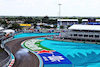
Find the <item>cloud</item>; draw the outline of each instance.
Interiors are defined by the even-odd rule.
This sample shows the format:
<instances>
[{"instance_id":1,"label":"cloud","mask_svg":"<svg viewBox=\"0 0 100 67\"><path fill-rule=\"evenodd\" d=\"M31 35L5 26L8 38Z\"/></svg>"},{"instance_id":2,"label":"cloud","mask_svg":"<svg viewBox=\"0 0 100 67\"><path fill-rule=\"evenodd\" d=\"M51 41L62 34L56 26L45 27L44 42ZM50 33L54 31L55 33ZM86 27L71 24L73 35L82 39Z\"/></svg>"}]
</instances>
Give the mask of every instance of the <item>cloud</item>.
<instances>
[{"instance_id":1,"label":"cloud","mask_svg":"<svg viewBox=\"0 0 100 67\"><path fill-rule=\"evenodd\" d=\"M98 0L0 0L0 15L17 15L32 16L46 16L44 15L53 16L58 16L59 8L58 4L60 3L62 4L61 7L61 16L99 16L100 8L99 10L100 3L99 5L100 1Z\"/></svg>"}]
</instances>

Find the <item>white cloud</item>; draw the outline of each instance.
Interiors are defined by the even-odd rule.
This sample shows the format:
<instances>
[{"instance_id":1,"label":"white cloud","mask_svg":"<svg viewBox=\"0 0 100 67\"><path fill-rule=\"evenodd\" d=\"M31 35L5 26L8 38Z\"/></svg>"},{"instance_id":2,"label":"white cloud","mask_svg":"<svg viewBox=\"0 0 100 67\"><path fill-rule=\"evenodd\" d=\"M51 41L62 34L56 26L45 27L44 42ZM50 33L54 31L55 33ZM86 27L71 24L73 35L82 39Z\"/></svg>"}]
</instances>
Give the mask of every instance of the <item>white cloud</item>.
<instances>
[{"instance_id":1,"label":"white cloud","mask_svg":"<svg viewBox=\"0 0 100 67\"><path fill-rule=\"evenodd\" d=\"M100 7L100 0L0 0L0 15L16 15L20 16L18 15L29 16L46 16L44 15L53 16L58 16L59 8L58 4L60 3L62 4L61 7L61 16L100 16L99 11L100 13L99 5Z\"/></svg>"}]
</instances>

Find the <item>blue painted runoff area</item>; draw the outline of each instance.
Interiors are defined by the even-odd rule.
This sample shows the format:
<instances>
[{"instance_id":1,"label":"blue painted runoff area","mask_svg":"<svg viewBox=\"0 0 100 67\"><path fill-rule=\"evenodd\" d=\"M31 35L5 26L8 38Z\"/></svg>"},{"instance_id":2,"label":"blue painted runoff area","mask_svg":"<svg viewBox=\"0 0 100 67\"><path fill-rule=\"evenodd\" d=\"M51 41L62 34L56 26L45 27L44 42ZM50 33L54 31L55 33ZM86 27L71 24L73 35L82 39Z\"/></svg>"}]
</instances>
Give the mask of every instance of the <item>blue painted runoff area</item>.
<instances>
[{"instance_id":1,"label":"blue painted runoff area","mask_svg":"<svg viewBox=\"0 0 100 67\"><path fill-rule=\"evenodd\" d=\"M15 59L14 55L12 53L11 55L12 59Z\"/></svg>"},{"instance_id":2,"label":"blue painted runoff area","mask_svg":"<svg viewBox=\"0 0 100 67\"><path fill-rule=\"evenodd\" d=\"M72 64L67 58L58 52L55 51L51 53L43 53L39 54L43 60L45 66L46 63L47 64Z\"/></svg>"},{"instance_id":3,"label":"blue painted runoff area","mask_svg":"<svg viewBox=\"0 0 100 67\"><path fill-rule=\"evenodd\" d=\"M36 36L40 36L53 35L59 35L59 33L22 33L24 34L20 34L13 37L15 38L19 38L26 37Z\"/></svg>"},{"instance_id":4,"label":"blue painted runoff area","mask_svg":"<svg viewBox=\"0 0 100 67\"><path fill-rule=\"evenodd\" d=\"M100 65L100 58L99 60L100 56L100 45L94 44L89 44L81 43L67 42L55 41L49 40L45 40L41 42L41 45L45 47L49 48L53 50L55 50L63 55L71 61L74 67L99 67Z\"/></svg>"}]
</instances>

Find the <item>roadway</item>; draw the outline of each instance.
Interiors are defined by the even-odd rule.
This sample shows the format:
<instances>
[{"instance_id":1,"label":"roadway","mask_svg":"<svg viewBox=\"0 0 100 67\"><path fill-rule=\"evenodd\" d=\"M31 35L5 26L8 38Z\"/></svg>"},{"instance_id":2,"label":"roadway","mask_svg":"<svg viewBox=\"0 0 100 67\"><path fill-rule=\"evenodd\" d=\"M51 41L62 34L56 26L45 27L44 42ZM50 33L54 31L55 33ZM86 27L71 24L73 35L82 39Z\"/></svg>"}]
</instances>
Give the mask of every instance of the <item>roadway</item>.
<instances>
[{"instance_id":1,"label":"roadway","mask_svg":"<svg viewBox=\"0 0 100 67\"><path fill-rule=\"evenodd\" d=\"M27 49L23 48L22 49L21 42L28 39L30 39L40 37L46 37L44 36L38 36L34 37L28 37L16 39L8 42L5 44L9 46L11 50L13 55L14 55L15 59L15 63L14 63L13 67L39 67L39 60L36 55L28 51Z\"/></svg>"}]
</instances>

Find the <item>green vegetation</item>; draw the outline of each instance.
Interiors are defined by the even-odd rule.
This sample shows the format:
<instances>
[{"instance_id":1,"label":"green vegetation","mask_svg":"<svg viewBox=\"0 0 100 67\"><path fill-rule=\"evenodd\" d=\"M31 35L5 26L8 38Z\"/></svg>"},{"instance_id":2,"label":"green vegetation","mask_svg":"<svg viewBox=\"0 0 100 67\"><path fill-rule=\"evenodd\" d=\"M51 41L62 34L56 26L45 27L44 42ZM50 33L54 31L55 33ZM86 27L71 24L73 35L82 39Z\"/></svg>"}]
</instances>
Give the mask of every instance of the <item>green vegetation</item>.
<instances>
[{"instance_id":1,"label":"green vegetation","mask_svg":"<svg viewBox=\"0 0 100 67\"><path fill-rule=\"evenodd\" d=\"M25 45L25 42L23 43L24 47L25 47L30 50L32 51L34 50L32 50Z\"/></svg>"},{"instance_id":2,"label":"green vegetation","mask_svg":"<svg viewBox=\"0 0 100 67\"><path fill-rule=\"evenodd\" d=\"M51 26L42 26L45 28L51 28Z\"/></svg>"},{"instance_id":3,"label":"green vegetation","mask_svg":"<svg viewBox=\"0 0 100 67\"><path fill-rule=\"evenodd\" d=\"M97 44L96 42L95 44Z\"/></svg>"},{"instance_id":4,"label":"green vegetation","mask_svg":"<svg viewBox=\"0 0 100 67\"><path fill-rule=\"evenodd\" d=\"M46 16L42 18L42 23L53 24L57 24L57 19L50 19L50 17Z\"/></svg>"},{"instance_id":5,"label":"green vegetation","mask_svg":"<svg viewBox=\"0 0 100 67\"><path fill-rule=\"evenodd\" d=\"M74 42L73 40L72 42Z\"/></svg>"},{"instance_id":6,"label":"green vegetation","mask_svg":"<svg viewBox=\"0 0 100 67\"><path fill-rule=\"evenodd\" d=\"M34 44L39 44L38 48L39 47L43 48L41 49L52 50L41 45L41 42L43 41L38 41Z\"/></svg>"},{"instance_id":7,"label":"green vegetation","mask_svg":"<svg viewBox=\"0 0 100 67\"><path fill-rule=\"evenodd\" d=\"M57 19L49 19L49 24L57 24Z\"/></svg>"},{"instance_id":8,"label":"green vegetation","mask_svg":"<svg viewBox=\"0 0 100 67\"><path fill-rule=\"evenodd\" d=\"M57 24L56 26L55 24L53 28L57 28Z\"/></svg>"},{"instance_id":9,"label":"green vegetation","mask_svg":"<svg viewBox=\"0 0 100 67\"><path fill-rule=\"evenodd\" d=\"M63 27L65 26L60 26L61 29L65 28Z\"/></svg>"},{"instance_id":10,"label":"green vegetation","mask_svg":"<svg viewBox=\"0 0 100 67\"><path fill-rule=\"evenodd\" d=\"M21 29L20 25L18 23L14 23L12 26L13 29Z\"/></svg>"},{"instance_id":11,"label":"green vegetation","mask_svg":"<svg viewBox=\"0 0 100 67\"><path fill-rule=\"evenodd\" d=\"M82 22L82 18L79 18L78 21L79 24L83 23Z\"/></svg>"},{"instance_id":12,"label":"green vegetation","mask_svg":"<svg viewBox=\"0 0 100 67\"><path fill-rule=\"evenodd\" d=\"M67 30L70 26L69 24L67 27Z\"/></svg>"},{"instance_id":13,"label":"green vegetation","mask_svg":"<svg viewBox=\"0 0 100 67\"><path fill-rule=\"evenodd\" d=\"M84 41L83 43L85 43Z\"/></svg>"},{"instance_id":14,"label":"green vegetation","mask_svg":"<svg viewBox=\"0 0 100 67\"><path fill-rule=\"evenodd\" d=\"M55 25L54 28L58 27L56 26L57 22L57 19L60 17L56 17L44 16L45 17L39 16L1 16L0 19L0 27L1 25L5 27L3 28L8 28L8 25L12 24L7 22L10 21L16 21L21 20L19 21L24 21L24 23L25 23L28 24L26 23L34 25L36 27L37 22L38 23L42 23L53 24ZM81 24L82 23L82 19L94 18L99 19L100 19L100 17L74 17L76 16L70 17L65 17L67 16L59 18L62 19L78 19L78 23ZM46 28L51 28L47 26L48 27L43 27ZM12 27L13 30L15 27ZM61 28L63 28L62 26ZM68 27L69 27L69 26L68 25Z\"/></svg>"},{"instance_id":15,"label":"green vegetation","mask_svg":"<svg viewBox=\"0 0 100 67\"><path fill-rule=\"evenodd\" d=\"M4 51L0 46L0 52Z\"/></svg>"},{"instance_id":16,"label":"green vegetation","mask_svg":"<svg viewBox=\"0 0 100 67\"><path fill-rule=\"evenodd\" d=\"M4 50L0 47L0 52L2 52ZM1 45L1 39L0 41L0 45Z\"/></svg>"},{"instance_id":17,"label":"green vegetation","mask_svg":"<svg viewBox=\"0 0 100 67\"><path fill-rule=\"evenodd\" d=\"M1 41L0 39L0 43L1 45Z\"/></svg>"},{"instance_id":18,"label":"green vegetation","mask_svg":"<svg viewBox=\"0 0 100 67\"><path fill-rule=\"evenodd\" d=\"M8 26L8 22L7 24L5 20L0 20L0 25L4 25L4 28Z\"/></svg>"},{"instance_id":19,"label":"green vegetation","mask_svg":"<svg viewBox=\"0 0 100 67\"><path fill-rule=\"evenodd\" d=\"M32 50L26 46L25 45L26 42L23 43L24 47L25 47L30 50L33 51L40 51L44 49L47 50L49 50L54 51L41 45L41 42L43 41L37 41L36 43L35 41L35 45L39 45L37 46L43 49L33 50Z\"/></svg>"},{"instance_id":20,"label":"green vegetation","mask_svg":"<svg viewBox=\"0 0 100 67\"><path fill-rule=\"evenodd\" d=\"M50 17L46 16L42 18L42 22L45 23L49 23L49 18Z\"/></svg>"}]
</instances>

